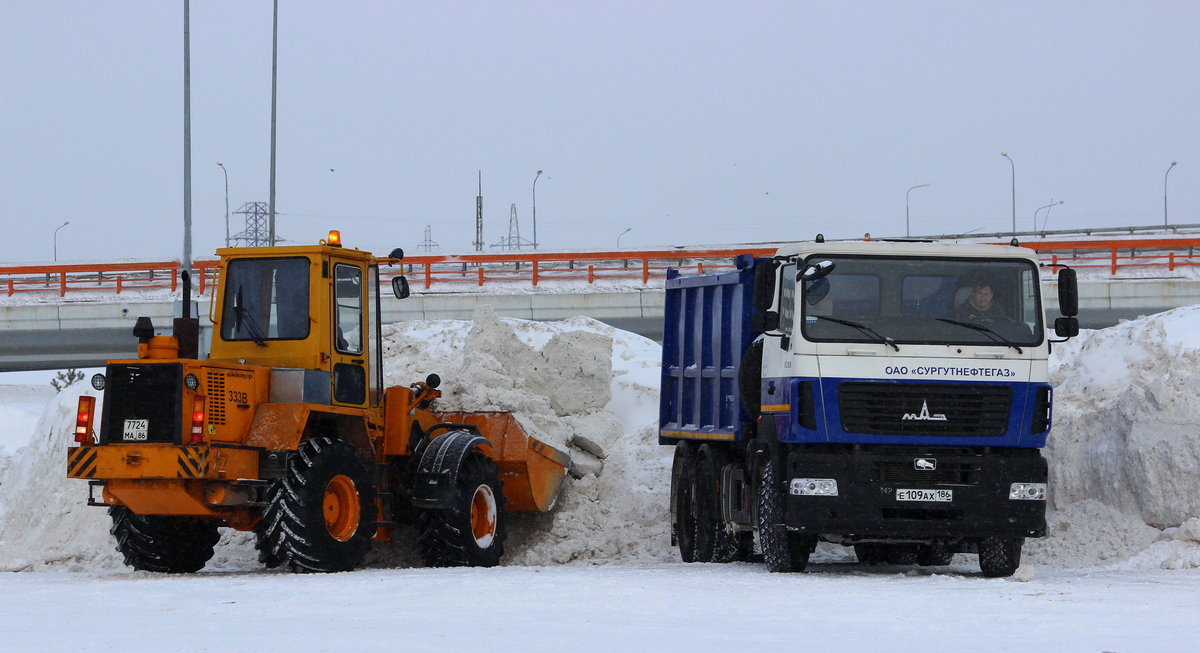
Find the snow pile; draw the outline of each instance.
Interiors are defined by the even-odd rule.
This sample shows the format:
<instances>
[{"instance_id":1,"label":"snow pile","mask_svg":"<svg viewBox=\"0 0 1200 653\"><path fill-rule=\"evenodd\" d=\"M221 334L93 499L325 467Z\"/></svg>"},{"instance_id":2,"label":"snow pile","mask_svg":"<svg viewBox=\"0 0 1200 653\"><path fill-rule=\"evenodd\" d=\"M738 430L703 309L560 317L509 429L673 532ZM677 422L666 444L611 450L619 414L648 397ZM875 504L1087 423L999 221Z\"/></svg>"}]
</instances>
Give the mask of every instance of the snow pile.
<instances>
[{"instance_id":1,"label":"snow pile","mask_svg":"<svg viewBox=\"0 0 1200 653\"><path fill-rule=\"evenodd\" d=\"M1157 528L1175 526L1200 514L1200 399L1200 306L1182 308L1097 331L1086 331L1068 343L1056 346L1051 362L1051 382L1055 388L1054 423L1045 454L1051 466L1051 496L1056 507L1094 498Z\"/></svg>"},{"instance_id":2,"label":"snow pile","mask_svg":"<svg viewBox=\"0 0 1200 653\"><path fill-rule=\"evenodd\" d=\"M657 420L660 346L649 340L582 316L550 324L497 317L487 305L477 309L473 321L406 322L384 327L385 384L406 385L436 372L443 380L439 410L503 410L513 412L529 434L570 454L572 471L551 514L512 514L506 564L555 564L578 560L671 559L668 512L670 449L657 445Z\"/></svg>"},{"instance_id":3,"label":"snow pile","mask_svg":"<svg viewBox=\"0 0 1200 653\"><path fill-rule=\"evenodd\" d=\"M1118 568L1129 569L1186 569L1200 567L1200 518L1191 518L1180 526L1164 530L1155 543L1123 564L1118 565Z\"/></svg>"},{"instance_id":4,"label":"snow pile","mask_svg":"<svg viewBox=\"0 0 1200 653\"><path fill-rule=\"evenodd\" d=\"M1121 512L1094 499L1088 499L1047 513L1048 537L1026 540L1023 556L1023 563L1056 567L1089 567L1108 564L1126 559L1142 551L1153 543L1160 534L1159 530L1147 525L1136 517Z\"/></svg>"},{"instance_id":5,"label":"snow pile","mask_svg":"<svg viewBox=\"0 0 1200 653\"><path fill-rule=\"evenodd\" d=\"M110 523L104 509L86 506L87 489L85 482L66 478L66 449L73 444L73 430L79 395L84 394L96 396L95 392L81 383L62 391L49 401L41 418L33 429L29 443L14 456L9 469L0 480L0 571L15 571L53 566L73 571L120 567L120 560L108 531Z\"/></svg>"}]
</instances>

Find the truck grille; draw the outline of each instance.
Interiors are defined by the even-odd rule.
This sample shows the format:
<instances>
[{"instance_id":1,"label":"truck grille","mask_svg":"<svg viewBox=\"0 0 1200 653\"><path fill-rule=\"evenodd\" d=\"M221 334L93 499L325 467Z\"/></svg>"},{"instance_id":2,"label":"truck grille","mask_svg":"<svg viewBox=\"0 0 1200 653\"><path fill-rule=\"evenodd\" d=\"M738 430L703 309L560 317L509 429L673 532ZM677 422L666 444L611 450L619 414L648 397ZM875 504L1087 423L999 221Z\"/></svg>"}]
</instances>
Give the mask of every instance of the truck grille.
<instances>
[{"instance_id":1,"label":"truck grille","mask_svg":"<svg viewBox=\"0 0 1200 653\"><path fill-rule=\"evenodd\" d=\"M848 433L879 435L995 437L1003 435L1007 430L1013 390L1008 385L964 385L864 382L844 382L838 385L838 397L843 430Z\"/></svg>"},{"instance_id":2,"label":"truck grille","mask_svg":"<svg viewBox=\"0 0 1200 653\"><path fill-rule=\"evenodd\" d=\"M977 483L978 465L966 463L940 463L935 470L917 470L914 465L915 457L901 461L878 461L874 463L876 481L892 483L935 483L965 485L973 485ZM928 456L933 459L937 456Z\"/></svg>"},{"instance_id":3,"label":"truck grille","mask_svg":"<svg viewBox=\"0 0 1200 653\"><path fill-rule=\"evenodd\" d=\"M126 420L147 420L146 439L137 442L179 443L182 426L182 365L178 363L147 363L143 364L121 364L108 366L101 430L101 443L125 443L124 432Z\"/></svg>"}]
</instances>

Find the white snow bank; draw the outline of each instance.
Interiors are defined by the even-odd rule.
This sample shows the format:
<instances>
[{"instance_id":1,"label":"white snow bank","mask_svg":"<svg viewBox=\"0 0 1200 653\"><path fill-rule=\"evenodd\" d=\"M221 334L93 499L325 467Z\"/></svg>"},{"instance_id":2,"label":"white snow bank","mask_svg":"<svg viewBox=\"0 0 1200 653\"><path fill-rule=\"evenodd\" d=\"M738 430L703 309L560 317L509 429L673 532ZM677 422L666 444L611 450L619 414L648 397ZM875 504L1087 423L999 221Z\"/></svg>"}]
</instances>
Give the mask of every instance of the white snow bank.
<instances>
[{"instance_id":1,"label":"white snow bank","mask_svg":"<svg viewBox=\"0 0 1200 653\"><path fill-rule=\"evenodd\" d=\"M1052 501L1057 507L1093 498L1160 528L1174 526L1200 514L1200 389L1200 305L1143 318L1098 331L1082 331L1079 337L1055 348L1051 361L1051 382L1055 388L1054 423L1045 453L1050 463Z\"/></svg>"},{"instance_id":2,"label":"white snow bank","mask_svg":"<svg viewBox=\"0 0 1200 653\"><path fill-rule=\"evenodd\" d=\"M48 383L43 385L22 384L14 385L0 385L0 426L0 454L0 458L14 454L16 450L26 445L49 400L57 393Z\"/></svg>"}]
</instances>

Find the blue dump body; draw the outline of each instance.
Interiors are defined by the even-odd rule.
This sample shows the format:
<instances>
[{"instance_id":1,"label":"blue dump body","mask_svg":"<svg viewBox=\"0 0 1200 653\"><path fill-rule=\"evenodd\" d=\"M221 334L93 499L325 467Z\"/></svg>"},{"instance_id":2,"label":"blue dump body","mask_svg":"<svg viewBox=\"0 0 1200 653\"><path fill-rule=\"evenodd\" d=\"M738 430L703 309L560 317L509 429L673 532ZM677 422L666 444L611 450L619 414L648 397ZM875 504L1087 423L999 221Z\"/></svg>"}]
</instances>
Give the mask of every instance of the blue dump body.
<instances>
[{"instance_id":1,"label":"blue dump body","mask_svg":"<svg viewBox=\"0 0 1200 653\"><path fill-rule=\"evenodd\" d=\"M738 398L738 370L742 356L756 336L750 324L752 291L754 278L752 257L738 257L738 271L681 276L674 270L669 270L666 285L660 414L660 444L668 444L676 438L693 438L735 441L744 439L743 425L750 419Z\"/></svg>"}]
</instances>

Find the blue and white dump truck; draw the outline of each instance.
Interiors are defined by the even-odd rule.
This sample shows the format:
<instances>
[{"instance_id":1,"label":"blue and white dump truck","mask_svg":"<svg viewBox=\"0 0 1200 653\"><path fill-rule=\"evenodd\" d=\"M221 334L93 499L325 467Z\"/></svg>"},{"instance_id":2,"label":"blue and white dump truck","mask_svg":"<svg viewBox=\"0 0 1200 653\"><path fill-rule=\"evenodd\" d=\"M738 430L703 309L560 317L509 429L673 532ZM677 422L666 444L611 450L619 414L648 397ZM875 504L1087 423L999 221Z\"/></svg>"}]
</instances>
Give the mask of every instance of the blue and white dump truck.
<instances>
[{"instance_id":1,"label":"blue and white dump truck","mask_svg":"<svg viewBox=\"0 0 1200 653\"><path fill-rule=\"evenodd\" d=\"M862 563L947 565L955 553L977 553L984 576L1011 576L1019 566L1023 539L1046 535L1047 462L1040 453L1050 429L1052 390L1048 382L1048 339L1036 253L1018 246L912 242L816 242L785 245L772 257L738 256L736 271L696 274L667 273L659 443L675 447L671 492L672 537L685 561L726 562L761 555L771 572L802 571L819 540L852 546ZM1065 339L1078 333L1075 271L1063 268L1058 279L1060 311L1051 332Z\"/></svg>"}]
</instances>

